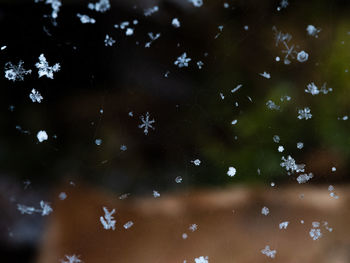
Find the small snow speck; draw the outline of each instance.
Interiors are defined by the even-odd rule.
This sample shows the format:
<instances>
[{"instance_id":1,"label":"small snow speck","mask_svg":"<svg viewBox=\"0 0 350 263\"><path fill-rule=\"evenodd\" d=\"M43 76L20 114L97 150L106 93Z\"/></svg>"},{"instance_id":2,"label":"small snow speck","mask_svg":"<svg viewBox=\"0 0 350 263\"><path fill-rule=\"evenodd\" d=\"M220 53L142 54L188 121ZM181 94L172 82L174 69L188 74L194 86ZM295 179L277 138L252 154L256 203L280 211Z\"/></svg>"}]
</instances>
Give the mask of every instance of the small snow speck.
<instances>
[{"instance_id":1,"label":"small snow speck","mask_svg":"<svg viewBox=\"0 0 350 263\"><path fill-rule=\"evenodd\" d=\"M47 135L46 131L42 130L37 133L37 138L40 143L48 139L48 135Z\"/></svg>"},{"instance_id":2,"label":"small snow speck","mask_svg":"<svg viewBox=\"0 0 350 263\"><path fill-rule=\"evenodd\" d=\"M229 167L228 172L227 170L227 174L230 178L231 177L235 176L236 172L236 169L233 167Z\"/></svg>"}]
</instances>

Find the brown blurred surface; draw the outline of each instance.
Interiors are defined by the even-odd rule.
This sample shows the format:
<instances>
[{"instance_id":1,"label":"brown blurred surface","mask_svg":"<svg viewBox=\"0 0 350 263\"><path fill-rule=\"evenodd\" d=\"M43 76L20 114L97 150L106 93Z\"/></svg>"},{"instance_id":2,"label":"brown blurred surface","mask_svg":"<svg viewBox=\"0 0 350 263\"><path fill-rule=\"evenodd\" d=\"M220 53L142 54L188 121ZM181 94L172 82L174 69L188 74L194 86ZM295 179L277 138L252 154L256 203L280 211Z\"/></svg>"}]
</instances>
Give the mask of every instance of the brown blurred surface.
<instances>
[{"instance_id":1,"label":"brown blurred surface","mask_svg":"<svg viewBox=\"0 0 350 263\"><path fill-rule=\"evenodd\" d=\"M252 263L268 261L290 263L302 262L333 263L350 262L350 234L348 222L350 218L349 203L349 186L336 188L339 199L330 198L327 184L311 187L272 187L268 189L239 187L217 190L201 190L183 193L166 194L158 198L135 198L131 196L125 200L119 200L117 196L104 193L87 186L69 189L67 200L54 203L54 212L50 217L43 239L38 263L59 262L65 255L77 254L86 263L142 262L147 263L165 262L170 263L194 262L194 257L209 256L209 262L222 263L231 262ZM102 206L116 209L116 231L104 230L98 218L103 215ZM320 222L323 236L314 242L309 235L313 220ZM259 251L267 245L278 251L275 259L269 259ZM279 230L279 224L283 221L290 221L287 230ZM270 208L270 213L267 217L260 213L263 206ZM124 229L123 224L130 220L135 224L129 229ZM328 221L328 226L334 229L331 233L322 226L324 221ZM198 229L192 233L188 228L192 224L198 224ZM187 239L182 238L183 233L189 234Z\"/></svg>"}]
</instances>

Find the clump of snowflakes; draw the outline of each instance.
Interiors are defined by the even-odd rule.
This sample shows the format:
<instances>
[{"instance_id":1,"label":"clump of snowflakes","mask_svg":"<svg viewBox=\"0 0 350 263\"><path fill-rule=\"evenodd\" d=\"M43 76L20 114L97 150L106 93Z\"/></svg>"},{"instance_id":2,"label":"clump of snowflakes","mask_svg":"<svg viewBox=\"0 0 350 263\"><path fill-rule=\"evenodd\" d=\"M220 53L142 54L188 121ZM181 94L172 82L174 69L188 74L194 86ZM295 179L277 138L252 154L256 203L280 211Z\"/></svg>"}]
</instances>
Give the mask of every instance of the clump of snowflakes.
<instances>
[{"instance_id":1,"label":"clump of snowflakes","mask_svg":"<svg viewBox=\"0 0 350 263\"><path fill-rule=\"evenodd\" d=\"M288 154L287 159L283 156L282 157L282 161L284 161L280 163L280 166L285 168L287 172L288 171L300 173L298 172L304 172L304 170L305 164L296 164L295 159L289 155Z\"/></svg>"},{"instance_id":2,"label":"clump of snowflakes","mask_svg":"<svg viewBox=\"0 0 350 263\"><path fill-rule=\"evenodd\" d=\"M279 229L287 229L287 228L289 224L289 222L287 221L283 222L282 221L279 225Z\"/></svg>"},{"instance_id":3,"label":"clump of snowflakes","mask_svg":"<svg viewBox=\"0 0 350 263\"><path fill-rule=\"evenodd\" d=\"M322 236L321 229L318 227L320 227L320 223L318 222L312 222L312 227L313 227L309 232L310 237L314 240L317 240L321 238Z\"/></svg>"},{"instance_id":4,"label":"clump of snowflakes","mask_svg":"<svg viewBox=\"0 0 350 263\"><path fill-rule=\"evenodd\" d=\"M259 75L267 79L270 79L271 77L271 75L265 71L263 73L259 73Z\"/></svg>"},{"instance_id":5,"label":"clump of snowflakes","mask_svg":"<svg viewBox=\"0 0 350 263\"><path fill-rule=\"evenodd\" d=\"M172 24L175 28L179 28L181 24L180 23L179 19L177 18L173 18L172 20Z\"/></svg>"},{"instance_id":6,"label":"clump of snowflakes","mask_svg":"<svg viewBox=\"0 0 350 263\"><path fill-rule=\"evenodd\" d=\"M109 0L100 0L99 2L93 3L89 3L88 6L89 9L94 10L98 12L104 13L105 12L109 10L111 6L110 7L110 3Z\"/></svg>"},{"instance_id":7,"label":"clump of snowflakes","mask_svg":"<svg viewBox=\"0 0 350 263\"><path fill-rule=\"evenodd\" d=\"M77 16L80 19L81 23L85 24L89 23L91 24L95 24L96 20L93 18L92 18L87 15L83 15L78 13Z\"/></svg>"},{"instance_id":8,"label":"clump of snowflakes","mask_svg":"<svg viewBox=\"0 0 350 263\"><path fill-rule=\"evenodd\" d=\"M276 105L272 100L268 100L266 103L266 106L271 110L280 110L280 106Z\"/></svg>"},{"instance_id":9,"label":"clump of snowflakes","mask_svg":"<svg viewBox=\"0 0 350 263\"><path fill-rule=\"evenodd\" d=\"M153 191L153 197L156 198L160 197L160 193L158 191L154 190Z\"/></svg>"},{"instance_id":10,"label":"clump of snowflakes","mask_svg":"<svg viewBox=\"0 0 350 263\"><path fill-rule=\"evenodd\" d=\"M32 207L20 204L17 204L17 209L23 214L28 214L30 215L34 213L39 213L43 216L46 216L50 214L53 210L49 204L49 203L46 202L42 200L41 202L40 200L40 207L39 209Z\"/></svg>"},{"instance_id":11,"label":"clump of snowflakes","mask_svg":"<svg viewBox=\"0 0 350 263\"><path fill-rule=\"evenodd\" d=\"M196 160L191 161L195 166L199 166L201 163L202 162L198 159L194 159Z\"/></svg>"},{"instance_id":12,"label":"clump of snowflakes","mask_svg":"<svg viewBox=\"0 0 350 263\"><path fill-rule=\"evenodd\" d=\"M236 172L236 169L233 167L229 167L228 172L227 170L227 175L231 177L235 176Z\"/></svg>"},{"instance_id":13,"label":"clump of snowflakes","mask_svg":"<svg viewBox=\"0 0 350 263\"><path fill-rule=\"evenodd\" d=\"M192 61L191 60L191 58L187 58L187 55L185 51L181 56L178 57L174 63L174 65L178 66L180 68L184 67L188 67L188 62Z\"/></svg>"},{"instance_id":14,"label":"clump of snowflakes","mask_svg":"<svg viewBox=\"0 0 350 263\"><path fill-rule=\"evenodd\" d=\"M40 130L37 134L37 138L40 143L48 139L48 136L46 131L42 130Z\"/></svg>"},{"instance_id":15,"label":"clump of snowflakes","mask_svg":"<svg viewBox=\"0 0 350 263\"><path fill-rule=\"evenodd\" d=\"M311 173L307 174L301 174L296 178L298 179L296 179L299 184L305 183L311 179L312 177L313 179L313 174Z\"/></svg>"},{"instance_id":16,"label":"clump of snowflakes","mask_svg":"<svg viewBox=\"0 0 350 263\"><path fill-rule=\"evenodd\" d=\"M297 60L302 63L306 61L307 61L309 56L307 52L303 51L299 51L301 52L298 52L297 56Z\"/></svg>"},{"instance_id":17,"label":"clump of snowflakes","mask_svg":"<svg viewBox=\"0 0 350 263\"><path fill-rule=\"evenodd\" d=\"M31 74L32 71L30 70L25 70L23 66L24 62L23 61L19 61L18 65L14 65L10 62L7 62L5 65L5 78L9 79L7 80L18 81L23 81L25 75Z\"/></svg>"},{"instance_id":18,"label":"clump of snowflakes","mask_svg":"<svg viewBox=\"0 0 350 263\"><path fill-rule=\"evenodd\" d=\"M60 10L61 4L62 6L61 0L45 0L45 4L51 5L52 10L51 17L53 20L53 24L55 25L56 23L55 19L56 20L58 16L58 14ZM41 2L44 0L35 0L35 3Z\"/></svg>"},{"instance_id":19,"label":"clump of snowflakes","mask_svg":"<svg viewBox=\"0 0 350 263\"><path fill-rule=\"evenodd\" d=\"M149 112L146 112L146 114L144 117L143 115L141 116L140 117L142 123L138 126L139 128L144 129L144 134L147 135L150 127L152 129L154 130L155 128L151 125L156 122L155 121L154 119L150 120L150 117Z\"/></svg>"},{"instance_id":20,"label":"clump of snowflakes","mask_svg":"<svg viewBox=\"0 0 350 263\"><path fill-rule=\"evenodd\" d=\"M61 259L61 261L60 259L61 263L79 263L83 262L79 259L79 256L77 256L74 254L72 255L65 255L65 259Z\"/></svg>"},{"instance_id":21,"label":"clump of snowflakes","mask_svg":"<svg viewBox=\"0 0 350 263\"><path fill-rule=\"evenodd\" d=\"M320 93L327 94L332 91L332 88L328 88L327 90L327 83L324 83L321 88L322 89L318 89L318 87L314 84L316 83L312 82L307 85L307 89L304 90L306 91L304 92L309 93L313 95L318 95Z\"/></svg>"},{"instance_id":22,"label":"clump of snowflakes","mask_svg":"<svg viewBox=\"0 0 350 263\"><path fill-rule=\"evenodd\" d=\"M335 193L335 189L333 185L329 185L328 190L330 193L329 195L334 198L337 199L340 197Z\"/></svg>"},{"instance_id":23,"label":"clump of snowflakes","mask_svg":"<svg viewBox=\"0 0 350 263\"><path fill-rule=\"evenodd\" d=\"M203 4L203 0L187 0L194 5L196 7L201 7Z\"/></svg>"},{"instance_id":24,"label":"clump of snowflakes","mask_svg":"<svg viewBox=\"0 0 350 263\"><path fill-rule=\"evenodd\" d=\"M105 46L113 46L116 41L110 36L107 34L106 34L104 42L105 44Z\"/></svg>"},{"instance_id":25,"label":"clump of snowflakes","mask_svg":"<svg viewBox=\"0 0 350 263\"><path fill-rule=\"evenodd\" d=\"M42 98L43 99L42 95L37 91L38 90L32 89L31 94L30 92L29 96L32 101L32 102L36 102L41 103Z\"/></svg>"},{"instance_id":26,"label":"clump of snowflakes","mask_svg":"<svg viewBox=\"0 0 350 263\"><path fill-rule=\"evenodd\" d=\"M264 206L261 211L261 215L262 214L266 216L269 214L269 208L268 208L265 206Z\"/></svg>"},{"instance_id":27,"label":"clump of snowflakes","mask_svg":"<svg viewBox=\"0 0 350 263\"><path fill-rule=\"evenodd\" d=\"M308 34L308 35L312 36L316 38L318 38L318 33L322 30L317 28L313 25L308 25L306 29L306 30Z\"/></svg>"},{"instance_id":28,"label":"clump of snowflakes","mask_svg":"<svg viewBox=\"0 0 350 263\"><path fill-rule=\"evenodd\" d=\"M208 256L204 257L205 256L201 256L199 257L194 259L195 261L195 263L209 263L208 258Z\"/></svg>"},{"instance_id":29,"label":"clump of snowflakes","mask_svg":"<svg viewBox=\"0 0 350 263\"><path fill-rule=\"evenodd\" d=\"M273 258L275 258L276 254L276 250L271 250L269 246L267 244L264 249L260 250L262 251L260 252L268 257Z\"/></svg>"},{"instance_id":30,"label":"clump of snowflakes","mask_svg":"<svg viewBox=\"0 0 350 263\"><path fill-rule=\"evenodd\" d=\"M298 112L299 116L298 114L298 119L304 119L306 120L311 119L312 116L311 111L309 107L305 107L304 109L299 109Z\"/></svg>"},{"instance_id":31,"label":"clump of snowflakes","mask_svg":"<svg viewBox=\"0 0 350 263\"><path fill-rule=\"evenodd\" d=\"M54 72L58 72L60 69L60 64L58 63L50 67L43 53L39 57L39 63L38 61L35 65L37 69L38 67L38 72L39 78L43 76L45 76L48 78L53 79L53 74Z\"/></svg>"},{"instance_id":32,"label":"clump of snowflakes","mask_svg":"<svg viewBox=\"0 0 350 263\"><path fill-rule=\"evenodd\" d=\"M106 207L103 207L103 208L105 215L100 217L100 221L104 228L104 229L108 230L110 229L115 230L115 226L116 220L114 220L113 214L115 213L115 209L113 209L110 213Z\"/></svg>"}]
</instances>

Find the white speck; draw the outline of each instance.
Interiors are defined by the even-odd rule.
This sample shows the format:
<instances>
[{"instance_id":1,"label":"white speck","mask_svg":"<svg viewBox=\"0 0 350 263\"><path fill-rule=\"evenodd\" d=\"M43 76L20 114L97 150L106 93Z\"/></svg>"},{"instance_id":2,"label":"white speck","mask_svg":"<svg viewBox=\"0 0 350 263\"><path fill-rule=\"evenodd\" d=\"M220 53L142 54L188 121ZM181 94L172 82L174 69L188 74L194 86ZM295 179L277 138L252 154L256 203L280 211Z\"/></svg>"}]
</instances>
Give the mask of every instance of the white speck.
<instances>
[{"instance_id":1,"label":"white speck","mask_svg":"<svg viewBox=\"0 0 350 263\"><path fill-rule=\"evenodd\" d=\"M59 195L59 199L61 200L65 200L67 198L67 194L65 192L61 192Z\"/></svg>"},{"instance_id":2,"label":"white speck","mask_svg":"<svg viewBox=\"0 0 350 263\"><path fill-rule=\"evenodd\" d=\"M279 62L280 61L280 57L278 56L276 56L275 59L275 61Z\"/></svg>"},{"instance_id":3,"label":"white speck","mask_svg":"<svg viewBox=\"0 0 350 263\"><path fill-rule=\"evenodd\" d=\"M229 167L228 172L227 170L227 175L231 177L235 176L236 172L236 169L233 167Z\"/></svg>"},{"instance_id":4,"label":"white speck","mask_svg":"<svg viewBox=\"0 0 350 263\"><path fill-rule=\"evenodd\" d=\"M297 60L302 63L308 60L308 56L309 56L307 52L303 51L300 51L297 55Z\"/></svg>"},{"instance_id":5,"label":"white speck","mask_svg":"<svg viewBox=\"0 0 350 263\"><path fill-rule=\"evenodd\" d=\"M155 6L144 10L144 15L146 16L150 16L154 13L159 11L159 7L157 6Z\"/></svg>"},{"instance_id":6,"label":"white speck","mask_svg":"<svg viewBox=\"0 0 350 263\"><path fill-rule=\"evenodd\" d=\"M249 26L247 25L245 25L244 28L244 30L248 31L249 30Z\"/></svg>"},{"instance_id":7,"label":"white speck","mask_svg":"<svg viewBox=\"0 0 350 263\"><path fill-rule=\"evenodd\" d=\"M129 197L130 195L130 193L126 193L119 196L120 201L121 200L123 200Z\"/></svg>"},{"instance_id":8,"label":"white speck","mask_svg":"<svg viewBox=\"0 0 350 263\"><path fill-rule=\"evenodd\" d=\"M283 152L284 151L284 147L282 146L278 146L278 152Z\"/></svg>"},{"instance_id":9,"label":"white speck","mask_svg":"<svg viewBox=\"0 0 350 263\"><path fill-rule=\"evenodd\" d=\"M287 228L289 224L289 222L287 221L283 222L282 221L279 225L279 229L287 229Z\"/></svg>"},{"instance_id":10,"label":"white speck","mask_svg":"<svg viewBox=\"0 0 350 263\"><path fill-rule=\"evenodd\" d=\"M183 178L181 176L177 176L175 179L175 182L179 184L180 183L182 182Z\"/></svg>"},{"instance_id":11,"label":"white speck","mask_svg":"<svg viewBox=\"0 0 350 263\"><path fill-rule=\"evenodd\" d=\"M259 75L267 79L270 79L271 75L270 77L270 74L264 71L263 73L259 73Z\"/></svg>"},{"instance_id":12,"label":"white speck","mask_svg":"<svg viewBox=\"0 0 350 263\"><path fill-rule=\"evenodd\" d=\"M189 230L193 232L197 230L198 229L198 225L196 224L192 224L189 226Z\"/></svg>"},{"instance_id":13,"label":"white speck","mask_svg":"<svg viewBox=\"0 0 350 263\"><path fill-rule=\"evenodd\" d=\"M332 167L331 170L333 172L337 171L336 170L336 167Z\"/></svg>"},{"instance_id":14,"label":"white speck","mask_svg":"<svg viewBox=\"0 0 350 263\"><path fill-rule=\"evenodd\" d=\"M198 68L201 69L202 69L202 68L204 64L202 61L198 61L197 64Z\"/></svg>"},{"instance_id":15,"label":"white speck","mask_svg":"<svg viewBox=\"0 0 350 263\"><path fill-rule=\"evenodd\" d=\"M222 100L226 97L223 95L225 94L221 93L219 94Z\"/></svg>"},{"instance_id":16,"label":"white speck","mask_svg":"<svg viewBox=\"0 0 350 263\"><path fill-rule=\"evenodd\" d=\"M274 181L273 183L272 181L270 185L272 186L270 187L272 187L276 186L275 185Z\"/></svg>"},{"instance_id":17,"label":"white speck","mask_svg":"<svg viewBox=\"0 0 350 263\"><path fill-rule=\"evenodd\" d=\"M202 162L198 159L191 161L195 166L199 166L201 163Z\"/></svg>"},{"instance_id":18,"label":"white speck","mask_svg":"<svg viewBox=\"0 0 350 263\"><path fill-rule=\"evenodd\" d=\"M240 89L240 88L244 85L241 84L237 85L233 90L232 88L231 93L234 93Z\"/></svg>"},{"instance_id":19,"label":"white speck","mask_svg":"<svg viewBox=\"0 0 350 263\"><path fill-rule=\"evenodd\" d=\"M183 233L182 236L183 239L187 239L188 237L187 233Z\"/></svg>"},{"instance_id":20,"label":"white speck","mask_svg":"<svg viewBox=\"0 0 350 263\"><path fill-rule=\"evenodd\" d=\"M133 112L131 111L127 114L131 117L133 117Z\"/></svg>"},{"instance_id":21,"label":"white speck","mask_svg":"<svg viewBox=\"0 0 350 263\"><path fill-rule=\"evenodd\" d=\"M134 223L131 221L129 221L122 226L126 229L128 229L132 227Z\"/></svg>"},{"instance_id":22,"label":"white speck","mask_svg":"<svg viewBox=\"0 0 350 263\"><path fill-rule=\"evenodd\" d=\"M95 144L99 146L102 144L102 139L98 139L100 138L96 139L95 140Z\"/></svg>"},{"instance_id":23,"label":"white speck","mask_svg":"<svg viewBox=\"0 0 350 263\"><path fill-rule=\"evenodd\" d=\"M96 21L95 19L90 17L87 15L83 15L78 13L77 16L79 18L80 18L81 23L85 24L88 23L94 24Z\"/></svg>"},{"instance_id":24,"label":"white speck","mask_svg":"<svg viewBox=\"0 0 350 263\"><path fill-rule=\"evenodd\" d=\"M134 31L134 29L132 28L127 28L125 32L126 36L130 36L133 35Z\"/></svg>"},{"instance_id":25,"label":"white speck","mask_svg":"<svg viewBox=\"0 0 350 263\"><path fill-rule=\"evenodd\" d=\"M8 47L6 46L2 46L1 49L2 50L6 49Z\"/></svg>"},{"instance_id":26,"label":"white speck","mask_svg":"<svg viewBox=\"0 0 350 263\"><path fill-rule=\"evenodd\" d=\"M228 8L229 6L229 4L225 2L224 4L224 8Z\"/></svg>"},{"instance_id":27,"label":"white speck","mask_svg":"<svg viewBox=\"0 0 350 263\"><path fill-rule=\"evenodd\" d=\"M231 124L233 125L237 124L238 120L236 119L232 121Z\"/></svg>"},{"instance_id":28,"label":"white speck","mask_svg":"<svg viewBox=\"0 0 350 263\"><path fill-rule=\"evenodd\" d=\"M125 145L121 145L120 148L121 151L126 151L127 150L127 146Z\"/></svg>"},{"instance_id":29,"label":"white speck","mask_svg":"<svg viewBox=\"0 0 350 263\"><path fill-rule=\"evenodd\" d=\"M273 137L273 141L276 143L279 143L280 141L280 137L278 135L274 135Z\"/></svg>"},{"instance_id":30,"label":"white speck","mask_svg":"<svg viewBox=\"0 0 350 263\"><path fill-rule=\"evenodd\" d=\"M304 224L304 220L300 220L300 223L303 224Z\"/></svg>"},{"instance_id":31,"label":"white speck","mask_svg":"<svg viewBox=\"0 0 350 263\"><path fill-rule=\"evenodd\" d=\"M48 135L47 135L46 131L42 130L37 133L37 138L40 143L48 139Z\"/></svg>"},{"instance_id":32,"label":"white speck","mask_svg":"<svg viewBox=\"0 0 350 263\"><path fill-rule=\"evenodd\" d=\"M268 257L274 258L276 254L276 250L271 250L269 246L267 244L264 249L260 250L262 251L260 252Z\"/></svg>"},{"instance_id":33,"label":"white speck","mask_svg":"<svg viewBox=\"0 0 350 263\"><path fill-rule=\"evenodd\" d=\"M178 18L173 18L172 23L172 24L175 28L179 28L180 26L180 20L179 22Z\"/></svg>"},{"instance_id":34,"label":"white speck","mask_svg":"<svg viewBox=\"0 0 350 263\"><path fill-rule=\"evenodd\" d=\"M265 206L264 206L261 211L261 215L262 214L266 216L269 214L269 208L268 208Z\"/></svg>"},{"instance_id":35,"label":"white speck","mask_svg":"<svg viewBox=\"0 0 350 263\"><path fill-rule=\"evenodd\" d=\"M300 149L302 149L304 146L303 142L298 142L297 144L297 148Z\"/></svg>"},{"instance_id":36,"label":"white speck","mask_svg":"<svg viewBox=\"0 0 350 263\"><path fill-rule=\"evenodd\" d=\"M160 197L160 193L158 191L154 190L153 189L153 194L154 198L156 198Z\"/></svg>"}]
</instances>

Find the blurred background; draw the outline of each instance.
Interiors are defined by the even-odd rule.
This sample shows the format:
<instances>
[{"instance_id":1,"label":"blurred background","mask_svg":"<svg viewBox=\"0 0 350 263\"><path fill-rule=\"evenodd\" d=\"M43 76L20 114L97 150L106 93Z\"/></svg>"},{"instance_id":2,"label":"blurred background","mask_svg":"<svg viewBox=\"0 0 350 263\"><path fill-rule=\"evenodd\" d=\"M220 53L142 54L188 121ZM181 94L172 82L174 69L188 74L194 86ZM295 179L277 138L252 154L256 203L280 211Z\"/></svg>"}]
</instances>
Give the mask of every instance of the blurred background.
<instances>
[{"instance_id":1,"label":"blurred background","mask_svg":"<svg viewBox=\"0 0 350 263\"><path fill-rule=\"evenodd\" d=\"M321 250L325 251L323 243L311 243L308 234L312 221L329 221L343 215L343 221L334 222L342 234L337 234L335 225L331 245L342 251L331 253L327 262L349 262L346 218L350 217L346 200L350 151L349 122L347 118L349 111L350 22L349 18L350 2L345 0L291 1L285 7L281 1L232 0L222 1L204 0L203 6L197 7L187 0L138 1L110 0L111 9L103 13L88 9L89 1L63 0L56 20L51 19L51 4L29 0L1 0L0 5L1 46L8 46L0 52L1 65L11 62L16 65L22 60L24 68L34 70L24 81L13 82L1 76L0 116L2 123L0 142L0 230L0 248L5 262L58 262L67 254L79 253L84 262L113 262L112 258L100 256L114 253L102 249L96 258L84 256L84 250L104 243L105 237L85 247L80 241L69 243L70 237L58 237L51 233L73 230L66 226L73 221L84 229L79 220L86 221L85 229L95 228L103 234L98 219L105 203L130 215L130 220L146 216L142 205L160 206L158 211L173 211L173 204L190 206L172 219L176 224L172 228L166 224L169 220L167 212L162 227L143 226L147 229L155 228L159 233L136 232L133 239L121 234L113 237L134 244L132 240L150 235L167 237L165 229L171 228L176 236L173 246L184 241L181 236L190 223L199 223L197 246L203 239L218 243L223 235L214 231L216 222L222 222L224 234L236 216L239 222L250 222L263 228L250 230L252 235L259 232L262 238L256 249L249 246L255 237L238 250L239 242L230 241L234 233L222 241L227 246L228 256L218 247L209 257L214 262L258 262L269 259L258 251L266 246L264 239L269 233L276 245L284 240L266 226L273 223L276 230L288 211L297 211L289 216L299 225L302 218L310 218L308 228L300 230L301 237L284 236L298 244L315 246L315 255L298 259L319 262ZM147 241L149 256L141 262L184 262L193 262L193 256L174 248L174 255L159 247L166 255L156 259L160 252L151 250L164 242L161 238ZM289 155L306 166L306 171L314 174L307 187L298 185L295 175L289 175L281 165L281 158ZM302 64L294 57L288 65L284 64L285 46L276 44L276 31L292 36L288 44L309 54L309 59ZM17 203L37 207L41 199L53 204L54 212L47 217L37 215L22 215L17 209ZM43 52L50 65L60 62L61 70L54 74L54 79L38 78L35 63ZM326 83L331 92L314 96L304 92L311 81L319 87ZM147 111L155 122L147 135L138 127ZM141 256L131 259L136 254L124 248L125 257L114 258L115 262L138 262ZM272 222L261 216L260 209L270 203L275 209ZM178 68L173 62L185 52L190 59L189 67ZM312 119L298 120L298 108L311 108ZM32 102L28 95L34 87L44 98L40 104ZM127 20L135 32L128 37L124 30L114 27ZM82 24L77 13L96 18L96 24ZM44 129L50 138L39 144L36 134ZM339 201L329 196L328 186L333 184L339 196ZM161 35L146 49L150 32ZM309 24L321 30L312 37L306 29ZM199 203L206 194L211 205L202 209ZM116 41L113 46L105 46L106 33ZM230 165L238 170L234 178L226 175ZM279 110L272 110L265 104L270 100L279 105ZM144 11L157 5L159 10L148 17ZM287 255L295 244L279 247ZM282 256L283 262L297 262L293 256ZM182 25L177 29L171 24L176 16ZM131 196L124 203L119 198L123 193ZM152 197L153 189L162 195L157 200ZM240 217L231 211L243 206ZM260 76L264 71L271 74L270 80ZM59 198L60 192L68 193L66 201ZM158 216L156 212L148 216L151 223ZM77 206L86 211L82 220ZM251 251L257 253L256 258L248 258ZM235 224L236 232L246 228ZM232 94L231 90L241 84L241 88ZM242 252L247 253L239 259L234 256ZM198 60L204 62L201 70L197 65ZM201 161L199 166L193 165L196 158ZM297 142L303 142L303 148L297 148ZM284 152L278 152L278 146L284 146ZM208 216L214 217L208 221L200 222ZM89 240L100 239L89 234ZM61 240L47 246L55 238ZM272 140L277 134L279 142ZM201 231L201 224L208 227ZM221 194L229 198L220 199Z\"/></svg>"}]
</instances>

